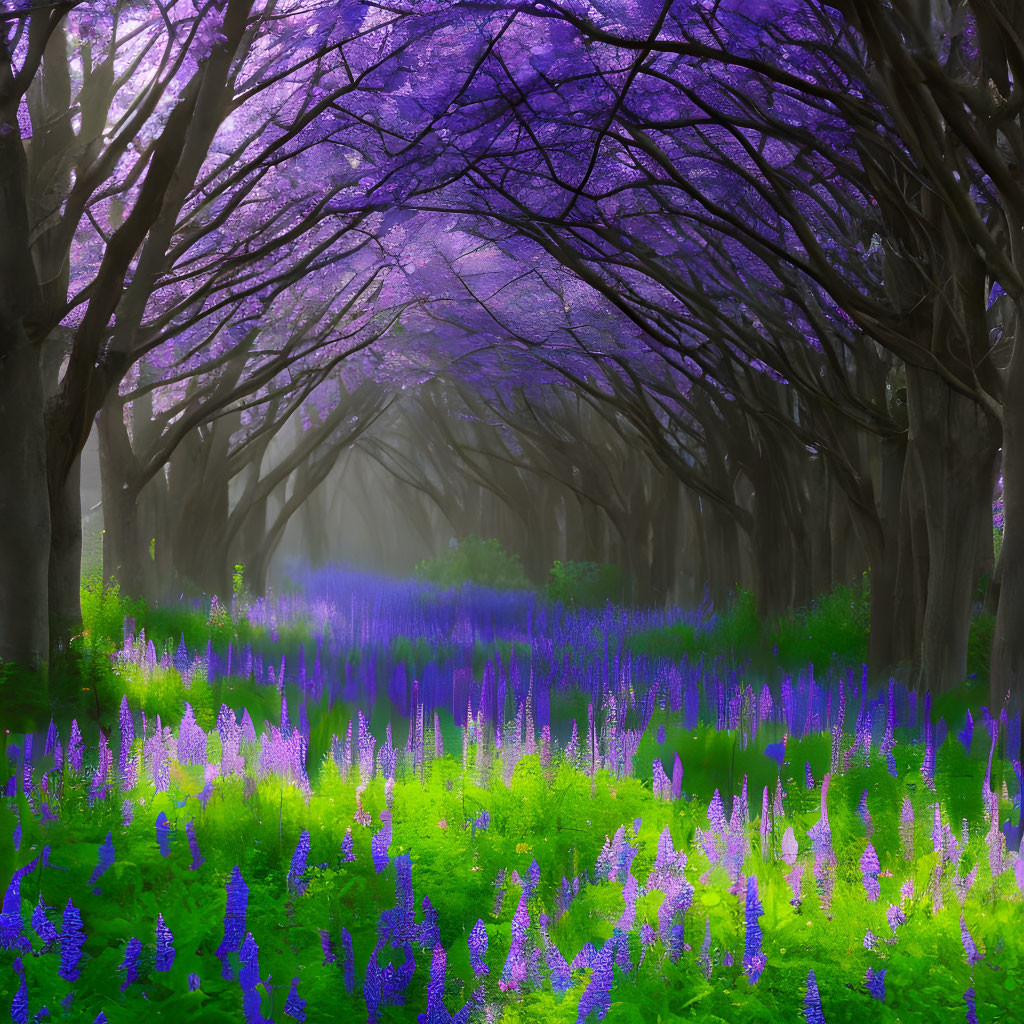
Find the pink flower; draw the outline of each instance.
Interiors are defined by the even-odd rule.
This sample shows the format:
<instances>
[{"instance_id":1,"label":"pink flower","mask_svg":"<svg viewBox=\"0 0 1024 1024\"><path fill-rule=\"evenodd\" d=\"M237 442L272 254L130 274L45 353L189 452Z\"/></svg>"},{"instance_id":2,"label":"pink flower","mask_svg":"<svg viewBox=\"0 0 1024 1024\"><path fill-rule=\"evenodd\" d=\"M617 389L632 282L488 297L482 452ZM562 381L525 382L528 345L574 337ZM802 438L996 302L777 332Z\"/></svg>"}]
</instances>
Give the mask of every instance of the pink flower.
<instances>
[{"instance_id":1,"label":"pink flower","mask_svg":"<svg viewBox=\"0 0 1024 1024\"><path fill-rule=\"evenodd\" d=\"M443 830L447 830L448 826L447 820L443 818L438 821L438 827Z\"/></svg>"}]
</instances>

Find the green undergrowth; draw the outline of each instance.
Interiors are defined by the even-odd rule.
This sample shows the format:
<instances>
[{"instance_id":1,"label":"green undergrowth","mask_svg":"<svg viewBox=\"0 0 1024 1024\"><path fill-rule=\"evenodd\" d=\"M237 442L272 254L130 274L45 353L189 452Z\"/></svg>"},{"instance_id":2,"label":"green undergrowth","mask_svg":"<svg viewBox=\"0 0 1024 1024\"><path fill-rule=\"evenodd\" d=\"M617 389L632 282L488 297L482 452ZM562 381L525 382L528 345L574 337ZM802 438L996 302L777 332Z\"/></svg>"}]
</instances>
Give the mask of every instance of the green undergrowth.
<instances>
[{"instance_id":1,"label":"green undergrowth","mask_svg":"<svg viewBox=\"0 0 1024 1024\"><path fill-rule=\"evenodd\" d=\"M475 989L465 937L480 917L489 935L487 1000L505 1007L504 1022L573 1022L591 971L575 972L571 991L502 992L500 986L520 885L535 860L541 877L530 910L533 940L540 912L551 916L550 936L569 961L588 942L600 948L625 908L620 882L593 877L602 844L621 827L636 852L630 871L644 885L663 829L689 856L686 874L696 891L683 928L688 949L675 964L659 941L648 948L643 966L628 975L616 968L609 1021L798 1021L808 969L814 968L828 1024L865 1019L892 1021L960 1019L965 988L975 987L980 1020L1012 1020L1024 954L1024 931L1014 926L1021 904L1011 901L1012 875L992 881L981 816L979 768L958 759L951 739L940 749L938 766L959 780L953 790L937 789L945 820L969 819L970 834L961 869L979 871L962 913L984 960L970 969L961 945L960 908L950 892L936 914L927 888L937 857L931 853L932 795L921 783L919 750L898 743L896 779L876 758L832 778L827 805L838 862L831 905L825 908L807 866L801 901L796 905L779 854L782 832L793 827L806 865L810 829L820 816L820 793L803 789L802 761L824 769L826 752L818 739L791 745L784 768L785 815L772 819L768 847L761 851L759 785L775 783L751 753L736 762L748 775L750 845L742 870L758 879L767 967L755 986L743 975L744 903L723 867L712 867L697 841L697 828L708 828L706 793L726 784L713 768L730 752L703 735L699 745L682 745L687 795L675 802L655 799L647 782L599 771L594 778L559 754L547 765L536 755L522 759L507 785L501 762L465 774L453 756L426 764L422 774L401 770L394 787L392 856L409 854L417 913L425 896L437 911L441 943L448 952L447 1006L454 1013ZM362 983L381 911L395 905L395 869L374 870L369 843L386 803L382 780L371 781L360 798L373 826L355 823L356 780L343 781L328 763L307 794L275 778L220 779L204 808L202 767L174 765L169 792L155 795L147 784L88 805L88 773L68 775L52 798L60 820L40 823L21 798L0 805L0 877L50 845L54 867L38 869L21 884L25 916L39 899L59 912L70 898L81 911L87 942L73 1007L83 1021L102 1010L110 1023L136 1021L154 1005L189 1020L239 1020L239 984L223 980L214 952L222 937L226 879L237 864L249 888L247 928L258 942L261 975L274 981L261 1012L280 1020L289 978L298 976L311 1020L364 1019ZM57 974L58 956L23 957L33 1005L57 1006L70 988ZM868 840L856 807L865 789L883 874L878 902L865 898L858 862ZM425 1008L430 952L416 947L417 969L403 1006L388 1008L381 1020L411 1021ZM353 935L357 986L346 993L339 965L323 963L320 928L340 947L341 926ZM132 935L144 943L139 981L122 995L112 981ZM161 912L179 950L170 973L153 972L154 927ZM916 890L894 944L884 913L912 876ZM304 828L311 837L303 892L286 882L290 860ZM914 860L907 861L899 829L899 809L906 796L914 807ZM560 882L589 872L590 879L564 915L555 907ZM868 998L862 982L868 966L888 969L885 1005ZM114 865L96 881L89 881L108 830L117 853ZM155 817L163 811L171 823L170 856L162 857L155 840ZM696 958L707 921L711 923L710 981ZM660 893L637 901L638 920L655 921ZM194 869L184 829L191 820L204 862ZM343 863L338 850L351 826L356 861ZM124 797L139 798L131 825L121 824ZM474 831L467 824L487 809L490 826ZM629 944L634 968L643 949L634 933ZM978 801L956 803L956 791L978 791ZM867 929L882 938L874 951L863 947ZM16 814L23 824L19 851L12 843ZM202 980L198 992L186 992L191 972ZM997 758L996 785L1009 769ZM5 965L0 988L14 976ZM672 726L671 742L685 738Z\"/></svg>"},{"instance_id":2,"label":"green undergrowth","mask_svg":"<svg viewBox=\"0 0 1024 1024\"><path fill-rule=\"evenodd\" d=\"M706 664L715 656L729 657L736 665L749 661L754 668L772 674L777 668L789 672L801 671L811 664L819 675L834 666L862 665L868 658L869 620L868 573L856 585L838 585L807 608L794 610L767 623L760 617L752 591L740 589L734 593L725 612L716 616L708 628L697 628L683 623L632 635L626 645L636 653L679 660L685 657L692 663L703 657ZM994 630L994 616L981 611L973 617L969 636L967 678L981 689L987 689L989 656Z\"/></svg>"}]
</instances>

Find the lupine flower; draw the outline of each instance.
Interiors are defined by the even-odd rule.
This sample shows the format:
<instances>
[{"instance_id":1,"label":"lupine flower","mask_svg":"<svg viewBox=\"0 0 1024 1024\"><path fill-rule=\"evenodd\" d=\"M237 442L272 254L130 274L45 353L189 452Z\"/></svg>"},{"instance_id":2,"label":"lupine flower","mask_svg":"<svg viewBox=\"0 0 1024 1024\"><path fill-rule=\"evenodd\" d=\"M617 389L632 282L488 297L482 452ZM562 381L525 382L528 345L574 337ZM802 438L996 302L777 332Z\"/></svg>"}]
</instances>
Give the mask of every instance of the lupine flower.
<instances>
[{"instance_id":1,"label":"lupine flower","mask_svg":"<svg viewBox=\"0 0 1024 1024\"><path fill-rule=\"evenodd\" d=\"M142 949L142 942L138 939L133 937L128 940L122 962L117 970L125 972L125 979L120 988L122 992L126 990L128 986L136 981L138 977L138 962Z\"/></svg>"},{"instance_id":2,"label":"lupine flower","mask_svg":"<svg viewBox=\"0 0 1024 1024\"><path fill-rule=\"evenodd\" d=\"M863 878L863 883L866 894L869 901L877 901L880 894L880 886L878 880L880 866L876 851L869 842L860 861Z\"/></svg>"},{"instance_id":3,"label":"lupine flower","mask_svg":"<svg viewBox=\"0 0 1024 1024\"><path fill-rule=\"evenodd\" d=\"M873 967L868 967L866 973L865 983L869 993L873 998L884 1003L885 999L885 976L887 969L876 971Z\"/></svg>"},{"instance_id":4,"label":"lupine flower","mask_svg":"<svg viewBox=\"0 0 1024 1024\"><path fill-rule=\"evenodd\" d=\"M598 1021L603 1020L610 1008L611 1002L610 994L613 982L613 947L616 940L614 936L607 940L595 959L590 980L581 997L578 1011L577 1024L584 1024L591 1012L595 1013Z\"/></svg>"},{"instance_id":5,"label":"lupine flower","mask_svg":"<svg viewBox=\"0 0 1024 1024\"><path fill-rule=\"evenodd\" d=\"M351 826L348 826L342 841L341 846L342 862L351 862L355 861L355 856L353 850L353 839L351 830Z\"/></svg>"},{"instance_id":6,"label":"lupine flower","mask_svg":"<svg viewBox=\"0 0 1024 1024\"><path fill-rule=\"evenodd\" d=\"M116 855L112 840L112 833L108 831L104 844L99 848L97 865L94 870L88 881L89 886L94 885L103 874L111 867L115 860ZM101 890L95 889L94 894L99 894Z\"/></svg>"},{"instance_id":7,"label":"lupine flower","mask_svg":"<svg viewBox=\"0 0 1024 1024\"><path fill-rule=\"evenodd\" d=\"M488 938L483 920L479 918L469 933L468 940L471 967L475 975L480 976L489 972L488 966L484 959L488 946Z\"/></svg>"},{"instance_id":8,"label":"lupine flower","mask_svg":"<svg viewBox=\"0 0 1024 1024\"><path fill-rule=\"evenodd\" d=\"M815 787L815 782L812 769L809 762L805 762L805 782L807 790L813 790Z\"/></svg>"},{"instance_id":9,"label":"lupine flower","mask_svg":"<svg viewBox=\"0 0 1024 1024\"><path fill-rule=\"evenodd\" d=\"M31 862L15 871L5 893L0 914L0 949L17 949L26 952L30 951L30 945L23 935L23 922L21 908L21 881L23 876L32 872L40 859L36 858Z\"/></svg>"},{"instance_id":10,"label":"lupine flower","mask_svg":"<svg viewBox=\"0 0 1024 1024\"><path fill-rule=\"evenodd\" d=\"M62 916L62 931L60 936L61 958L59 976L66 981L70 982L78 980L80 973L78 969L82 954L85 938L80 912L69 899Z\"/></svg>"},{"instance_id":11,"label":"lupine flower","mask_svg":"<svg viewBox=\"0 0 1024 1024\"><path fill-rule=\"evenodd\" d=\"M159 972L165 972L171 970L176 953L173 944L173 935L165 923L162 914L158 914L156 930L156 946L155 969Z\"/></svg>"},{"instance_id":12,"label":"lupine flower","mask_svg":"<svg viewBox=\"0 0 1024 1024\"><path fill-rule=\"evenodd\" d=\"M888 923L894 935L897 928L906 922L906 917L902 909L896 905L890 905L886 913Z\"/></svg>"},{"instance_id":13,"label":"lupine flower","mask_svg":"<svg viewBox=\"0 0 1024 1024\"><path fill-rule=\"evenodd\" d=\"M120 745L119 750L118 773L122 790L130 790L137 784L137 767L135 761L131 756L131 750L134 739L134 726L126 695L123 695L119 713Z\"/></svg>"},{"instance_id":14,"label":"lupine flower","mask_svg":"<svg viewBox=\"0 0 1024 1024\"><path fill-rule=\"evenodd\" d=\"M351 994L354 989L355 979L355 963L351 935L343 926L341 932L343 964L344 983L347 992Z\"/></svg>"},{"instance_id":15,"label":"lupine flower","mask_svg":"<svg viewBox=\"0 0 1024 1024\"><path fill-rule=\"evenodd\" d=\"M808 973L804 1006L806 1024L826 1024L814 972L812 968Z\"/></svg>"},{"instance_id":16,"label":"lupine flower","mask_svg":"<svg viewBox=\"0 0 1024 1024\"><path fill-rule=\"evenodd\" d=\"M392 817L390 811L385 808L381 811L380 818L383 827L371 836L371 854L376 871L380 873L386 869L389 862L388 850L392 840Z\"/></svg>"},{"instance_id":17,"label":"lupine flower","mask_svg":"<svg viewBox=\"0 0 1024 1024\"><path fill-rule=\"evenodd\" d=\"M232 980L233 974L228 958L228 953L237 952L241 947L246 928L248 888L236 864L226 884L226 892L227 898L224 919L224 937L215 954L223 963L222 976L225 980Z\"/></svg>"},{"instance_id":18,"label":"lupine flower","mask_svg":"<svg viewBox=\"0 0 1024 1024\"><path fill-rule=\"evenodd\" d=\"M192 972L187 976L188 991L196 991L200 989L201 983L201 979L197 973Z\"/></svg>"},{"instance_id":19,"label":"lupine flower","mask_svg":"<svg viewBox=\"0 0 1024 1024\"><path fill-rule=\"evenodd\" d=\"M762 935L758 919L764 912L758 896L757 881L756 876L752 875L747 878L745 917L745 941L743 967L750 984L756 984L766 964L766 958L761 949Z\"/></svg>"},{"instance_id":20,"label":"lupine flower","mask_svg":"<svg viewBox=\"0 0 1024 1024\"><path fill-rule=\"evenodd\" d=\"M293 1018L302 1024L306 1019L305 1008L308 1002L299 996L297 990L299 981L299 977L293 977L291 983L291 987L285 1002L284 1011L285 1015Z\"/></svg>"},{"instance_id":21,"label":"lupine flower","mask_svg":"<svg viewBox=\"0 0 1024 1024\"><path fill-rule=\"evenodd\" d=\"M48 918L46 914L47 908L40 893L38 902L32 913L31 924L36 933L46 946L50 946L57 942L59 938L56 928Z\"/></svg>"},{"instance_id":22,"label":"lupine flower","mask_svg":"<svg viewBox=\"0 0 1024 1024\"><path fill-rule=\"evenodd\" d=\"M303 894L307 886L302 877L306 869L308 855L310 848L310 834L308 830L303 829L292 857L287 877L288 888L297 892Z\"/></svg>"},{"instance_id":23,"label":"lupine flower","mask_svg":"<svg viewBox=\"0 0 1024 1024\"><path fill-rule=\"evenodd\" d=\"M979 952L967 928L963 914L961 914L960 925L962 942L967 958L969 966L973 967L975 963L984 958L983 954Z\"/></svg>"},{"instance_id":24,"label":"lupine flower","mask_svg":"<svg viewBox=\"0 0 1024 1024\"><path fill-rule=\"evenodd\" d=\"M77 772L81 772L84 749L84 744L78 724L77 719L73 719L71 727L70 736L66 756L67 763L70 768Z\"/></svg>"},{"instance_id":25,"label":"lupine flower","mask_svg":"<svg viewBox=\"0 0 1024 1024\"><path fill-rule=\"evenodd\" d=\"M335 962L337 958L333 948L333 943L328 930L320 927L319 934L323 957L322 966L326 966Z\"/></svg>"},{"instance_id":26,"label":"lupine flower","mask_svg":"<svg viewBox=\"0 0 1024 1024\"><path fill-rule=\"evenodd\" d=\"M207 858L201 856L196 837L194 823L191 818L186 825L186 833L192 857L192 861L190 865L190 870L198 870Z\"/></svg>"},{"instance_id":27,"label":"lupine flower","mask_svg":"<svg viewBox=\"0 0 1024 1024\"><path fill-rule=\"evenodd\" d=\"M240 963L239 980L243 995L243 1011L247 1024L265 1024L260 1007L260 1000L256 987L260 980L260 972L258 958L258 947L251 934L247 932L240 951Z\"/></svg>"},{"instance_id":28,"label":"lupine flower","mask_svg":"<svg viewBox=\"0 0 1024 1024\"><path fill-rule=\"evenodd\" d=\"M156 838L160 851L162 857L168 857L170 852L169 848L170 828L165 812L161 811L157 816L155 824Z\"/></svg>"},{"instance_id":29,"label":"lupine flower","mask_svg":"<svg viewBox=\"0 0 1024 1024\"><path fill-rule=\"evenodd\" d=\"M427 987L427 1004L426 1013L418 1016L419 1024L449 1024L451 1017L443 1003L446 969L446 955L443 946L439 944L434 946L431 959L430 976Z\"/></svg>"},{"instance_id":30,"label":"lupine flower","mask_svg":"<svg viewBox=\"0 0 1024 1024\"><path fill-rule=\"evenodd\" d=\"M798 852L798 847L793 828L789 826L786 830L783 836L781 845L782 849L782 857L786 864L791 866L795 863Z\"/></svg>"},{"instance_id":31,"label":"lupine flower","mask_svg":"<svg viewBox=\"0 0 1024 1024\"><path fill-rule=\"evenodd\" d=\"M705 934L698 960L702 965L706 978L710 980L712 972L712 964L709 953L711 940L710 927L710 919L706 917L705 926Z\"/></svg>"},{"instance_id":32,"label":"lupine flower","mask_svg":"<svg viewBox=\"0 0 1024 1024\"><path fill-rule=\"evenodd\" d=\"M13 962L12 967L19 980L19 985L12 1001L10 1015L14 1024L28 1024L28 992L23 963L21 957L16 957Z\"/></svg>"},{"instance_id":33,"label":"lupine flower","mask_svg":"<svg viewBox=\"0 0 1024 1024\"><path fill-rule=\"evenodd\" d=\"M966 990L964 994L964 999L966 1006L966 1018L967 1024L978 1024L978 1021L975 1002L975 989L972 987Z\"/></svg>"}]
</instances>

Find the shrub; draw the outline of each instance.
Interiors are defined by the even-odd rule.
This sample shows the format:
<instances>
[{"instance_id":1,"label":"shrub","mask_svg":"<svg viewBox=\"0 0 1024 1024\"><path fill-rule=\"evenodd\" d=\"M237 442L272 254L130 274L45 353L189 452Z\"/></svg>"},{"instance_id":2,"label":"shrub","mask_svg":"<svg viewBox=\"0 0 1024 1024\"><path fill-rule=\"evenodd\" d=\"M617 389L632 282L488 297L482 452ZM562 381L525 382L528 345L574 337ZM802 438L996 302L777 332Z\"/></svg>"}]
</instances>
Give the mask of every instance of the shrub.
<instances>
[{"instance_id":1,"label":"shrub","mask_svg":"<svg viewBox=\"0 0 1024 1024\"><path fill-rule=\"evenodd\" d=\"M417 579L443 587L456 587L466 582L497 589L526 589L530 586L518 557L507 553L497 539L485 539L472 535L456 543L442 556L422 561L414 568Z\"/></svg>"},{"instance_id":2,"label":"shrub","mask_svg":"<svg viewBox=\"0 0 1024 1024\"><path fill-rule=\"evenodd\" d=\"M600 607L610 600L615 601L621 597L621 574L618 566L614 564L572 561L555 561L550 571L550 579L547 585L547 595L549 599L573 606Z\"/></svg>"}]
</instances>

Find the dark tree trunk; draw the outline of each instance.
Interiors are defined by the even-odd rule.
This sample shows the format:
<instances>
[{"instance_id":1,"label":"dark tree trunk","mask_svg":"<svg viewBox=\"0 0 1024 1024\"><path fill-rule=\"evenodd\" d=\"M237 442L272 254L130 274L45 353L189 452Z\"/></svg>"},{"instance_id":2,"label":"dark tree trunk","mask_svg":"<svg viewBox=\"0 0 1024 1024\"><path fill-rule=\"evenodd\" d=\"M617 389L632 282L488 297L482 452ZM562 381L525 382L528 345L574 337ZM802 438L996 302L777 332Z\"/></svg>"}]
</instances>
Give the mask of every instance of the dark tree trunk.
<instances>
[{"instance_id":1,"label":"dark tree trunk","mask_svg":"<svg viewBox=\"0 0 1024 1024\"><path fill-rule=\"evenodd\" d=\"M81 480L80 456L75 459L68 476L49 482L51 537L48 577L49 632L51 694L58 685L67 697L75 694L75 668L71 655L71 639L81 628L81 569L82 547Z\"/></svg>"},{"instance_id":2,"label":"dark tree trunk","mask_svg":"<svg viewBox=\"0 0 1024 1024\"><path fill-rule=\"evenodd\" d=\"M929 556L927 595L921 637L921 668L923 685L932 692L943 692L963 683L966 673L967 644L973 603L979 522L991 517L991 474L1001 435L997 426L975 402L955 392L935 374L908 365L907 372L911 432L917 447Z\"/></svg>"},{"instance_id":3,"label":"dark tree trunk","mask_svg":"<svg viewBox=\"0 0 1024 1024\"><path fill-rule=\"evenodd\" d=\"M1008 374L1003 425L1003 477L1004 533L998 571L1000 578L997 615L990 662L990 708L994 714L1009 694L1012 708L1020 710L1024 701L1024 337L1024 325L1018 321L1016 343Z\"/></svg>"},{"instance_id":4,"label":"dark tree trunk","mask_svg":"<svg viewBox=\"0 0 1024 1024\"><path fill-rule=\"evenodd\" d=\"M38 358L20 322L0 296L0 525L0 662L11 662L32 670L41 667L48 659L48 581L50 550L50 515L47 485L42 383ZM0 237L0 250L7 241Z\"/></svg>"}]
</instances>

